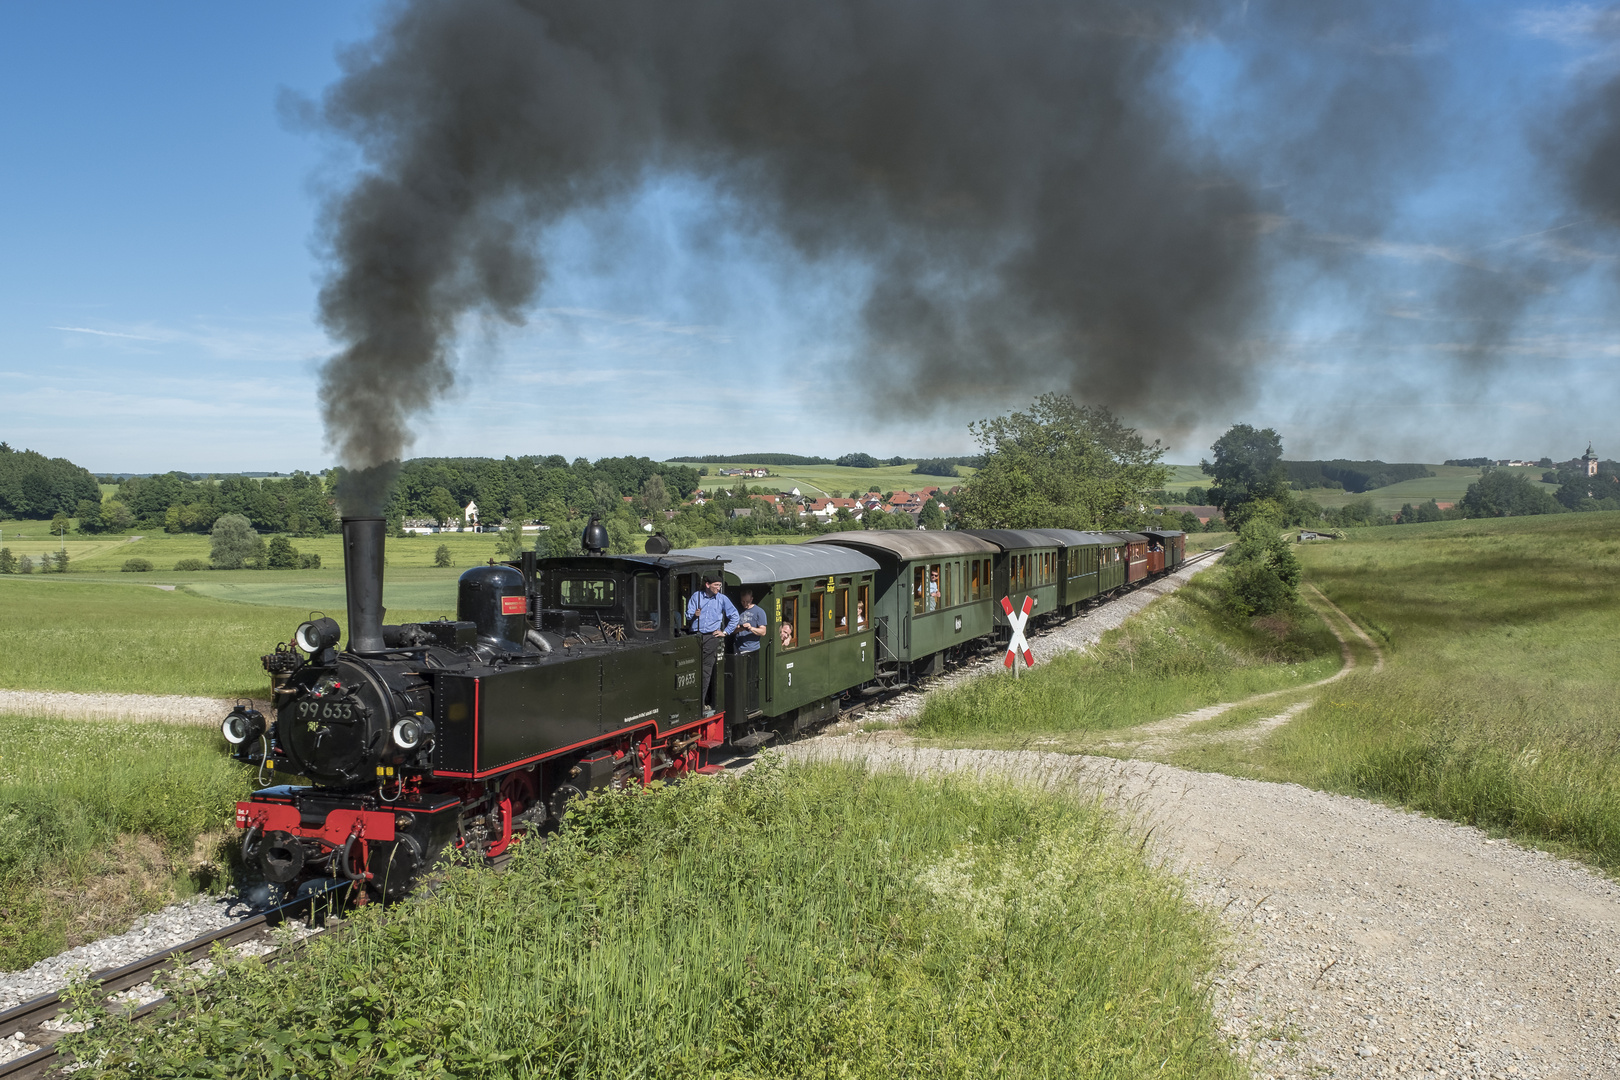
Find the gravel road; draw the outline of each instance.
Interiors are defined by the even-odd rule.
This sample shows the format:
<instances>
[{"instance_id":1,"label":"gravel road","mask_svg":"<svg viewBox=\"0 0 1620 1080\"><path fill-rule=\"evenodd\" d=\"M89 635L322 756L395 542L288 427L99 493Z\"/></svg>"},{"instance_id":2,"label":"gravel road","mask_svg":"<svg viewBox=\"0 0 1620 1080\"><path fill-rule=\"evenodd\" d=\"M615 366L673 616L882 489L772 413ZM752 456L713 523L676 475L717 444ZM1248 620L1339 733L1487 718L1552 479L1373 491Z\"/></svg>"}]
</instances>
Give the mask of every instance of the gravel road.
<instances>
[{"instance_id":1,"label":"gravel road","mask_svg":"<svg viewBox=\"0 0 1620 1080\"><path fill-rule=\"evenodd\" d=\"M1216 990L1217 1009L1239 1052L1253 1060L1256 1077L1618 1077L1620 1000L1620 888L1580 866L1488 837L1479 831L1352 798L1136 761L1019 751L934 750L901 745L888 732L814 738L787 748L791 758L861 760L876 768L1014 777L1109 800L1151 833L1154 849L1190 880L1193 898L1222 913L1234 943Z\"/></svg>"},{"instance_id":2,"label":"gravel road","mask_svg":"<svg viewBox=\"0 0 1620 1080\"><path fill-rule=\"evenodd\" d=\"M211 726L218 725L234 704L231 700L189 696L6 690L0 690L0 713L86 719L151 720ZM266 701L255 701L253 706L264 712L270 708Z\"/></svg>"}]
</instances>

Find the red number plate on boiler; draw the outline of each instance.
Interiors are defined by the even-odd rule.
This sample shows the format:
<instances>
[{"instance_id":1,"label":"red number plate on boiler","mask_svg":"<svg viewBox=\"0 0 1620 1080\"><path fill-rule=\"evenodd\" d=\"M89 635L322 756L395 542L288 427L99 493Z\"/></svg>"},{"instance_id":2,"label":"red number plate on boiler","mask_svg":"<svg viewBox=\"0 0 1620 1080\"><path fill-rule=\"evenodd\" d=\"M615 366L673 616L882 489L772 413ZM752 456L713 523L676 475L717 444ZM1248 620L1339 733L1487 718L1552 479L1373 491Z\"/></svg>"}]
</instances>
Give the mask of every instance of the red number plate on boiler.
<instances>
[{"instance_id":1,"label":"red number plate on boiler","mask_svg":"<svg viewBox=\"0 0 1620 1080\"><path fill-rule=\"evenodd\" d=\"M519 615L526 614L527 608L526 596L503 596L501 600L501 614L506 615Z\"/></svg>"}]
</instances>

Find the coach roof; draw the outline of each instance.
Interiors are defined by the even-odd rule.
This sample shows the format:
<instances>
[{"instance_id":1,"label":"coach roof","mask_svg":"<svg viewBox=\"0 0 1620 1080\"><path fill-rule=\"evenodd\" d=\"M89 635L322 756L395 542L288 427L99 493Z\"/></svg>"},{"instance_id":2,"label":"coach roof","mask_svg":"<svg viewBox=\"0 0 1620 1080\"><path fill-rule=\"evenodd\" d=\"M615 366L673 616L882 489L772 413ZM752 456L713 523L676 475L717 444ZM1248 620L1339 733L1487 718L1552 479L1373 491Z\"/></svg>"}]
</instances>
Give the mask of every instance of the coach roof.
<instances>
[{"instance_id":1,"label":"coach roof","mask_svg":"<svg viewBox=\"0 0 1620 1080\"><path fill-rule=\"evenodd\" d=\"M1063 529L1038 529L1033 531L1050 538L1054 541L1065 546L1087 546L1118 545L1120 541L1117 535L1109 533Z\"/></svg>"},{"instance_id":2,"label":"coach roof","mask_svg":"<svg viewBox=\"0 0 1620 1080\"><path fill-rule=\"evenodd\" d=\"M1042 530L991 529L989 530L968 530L968 535L976 536L996 545L1003 551L1030 548L1051 547L1060 542L1047 534Z\"/></svg>"},{"instance_id":3,"label":"coach roof","mask_svg":"<svg viewBox=\"0 0 1620 1080\"><path fill-rule=\"evenodd\" d=\"M884 554L904 560L965 555L995 554L999 550L993 544L966 533L958 531L909 530L871 530L849 531L824 535L806 542L804 546L819 545L851 547Z\"/></svg>"},{"instance_id":4,"label":"coach roof","mask_svg":"<svg viewBox=\"0 0 1620 1080\"><path fill-rule=\"evenodd\" d=\"M854 550L830 547L812 548L807 545L781 544L777 545L718 546L681 549L680 554L725 561L725 574L734 576L739 583L760 583L872 572L880 568L870 557Z\"/></svg>"}]
</instances>

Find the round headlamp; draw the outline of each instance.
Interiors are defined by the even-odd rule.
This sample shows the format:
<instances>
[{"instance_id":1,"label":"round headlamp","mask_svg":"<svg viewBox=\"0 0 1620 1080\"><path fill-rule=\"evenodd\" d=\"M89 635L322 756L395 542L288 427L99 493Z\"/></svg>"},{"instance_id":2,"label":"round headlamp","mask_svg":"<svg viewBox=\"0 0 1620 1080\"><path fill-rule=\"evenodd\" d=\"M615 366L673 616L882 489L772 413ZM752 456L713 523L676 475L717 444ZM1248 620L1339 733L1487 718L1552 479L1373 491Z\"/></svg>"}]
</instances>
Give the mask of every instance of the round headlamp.
<instances>
[{"instance_id":1,"label":"round headlamp","mask_svg":"<svg viewBox=\"0 0 1620 1080\"><path fill-rule=\"evenodd\" d=\"M239 706L231 711L223 720L221 730L225 739L233 745L240 745L264 733L264 723L262 715L256 710Z\"/></svg>"},{"instance_id":2,"label":"round headlamp","mask_svg":"<svg viewBox=\"0 0 1620 1080\"><path fill-rule=\"evenodd\" d=\"M405 750L412 750L420 745L424 733L421 721L414 717L406 717L395 724L392 730L392 737L397 746Z\"/></svg>"},{"instance_id":3,"label":"round headlamp","mask_svg":"<svg viewBox=\"0 0 1620 1080\"><path fill-rule=\"evenodd\" d=\"M327 616L302 623L295 632L294 641L298 647L308 653L315 653L326 647L335 646L339 641L341 632L336 621Z\"/></svg>"}]
</instances>

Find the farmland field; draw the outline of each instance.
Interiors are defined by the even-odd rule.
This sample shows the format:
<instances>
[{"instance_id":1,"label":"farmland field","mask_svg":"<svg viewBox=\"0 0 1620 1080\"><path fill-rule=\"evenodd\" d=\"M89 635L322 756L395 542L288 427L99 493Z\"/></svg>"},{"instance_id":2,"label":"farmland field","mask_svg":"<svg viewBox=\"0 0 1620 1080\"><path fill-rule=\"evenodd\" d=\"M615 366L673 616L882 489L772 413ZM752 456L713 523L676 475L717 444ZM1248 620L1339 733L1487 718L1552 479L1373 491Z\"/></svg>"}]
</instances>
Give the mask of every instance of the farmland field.
<instances>
[{"instance_id":1,"label":"farmland field","mask_svg":"<svg viewBox=\"0 0 1620 1080\"><path fill-rule=\"evenodd\" d=\"M1307 497L1328 508L1341 507L1353 501L1369 499L1378 511L1387 512L1399 510L1403 504L1410 503L1414 505L1434 499L1441 502L1455 502L1462 499L1469 485L1478 480L1483 473L1479 468L1441 465L1427 465L1437 476L1411 480L1361 493L1316 489L1294 493L1299 497ZM1556 485L1542 485L1539 479L1546 470L1536 467L1505 470L1525 475L1549 494L1557 490Z\"/></svg>"},{"instance_id":2,"label":"farmland field","mask_svg":"<svg viewBox=\"0 0 1620 1080\"><path fill-rule=\"evenodd\" d=\"M958 466L959 477L954 478L913 474L913 464L869 469L833 466L767 466L773 475L762 479L715 476L720 468L748 468L746 463L706 464L687 462L695 468L708 467L711 475L701 478L703 490L708 491L741 483L770 490L789 491L797 486L805 496L824 497L831 495L847 497L851 491L867 491L874 487L883 492L903 490L913 491L920 487L937 486L945 490L965 482L974 471L971 467Z\"/></svg>"}]
</instances>

